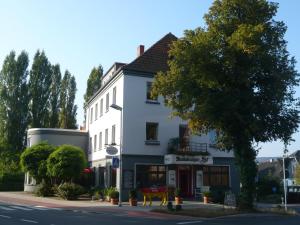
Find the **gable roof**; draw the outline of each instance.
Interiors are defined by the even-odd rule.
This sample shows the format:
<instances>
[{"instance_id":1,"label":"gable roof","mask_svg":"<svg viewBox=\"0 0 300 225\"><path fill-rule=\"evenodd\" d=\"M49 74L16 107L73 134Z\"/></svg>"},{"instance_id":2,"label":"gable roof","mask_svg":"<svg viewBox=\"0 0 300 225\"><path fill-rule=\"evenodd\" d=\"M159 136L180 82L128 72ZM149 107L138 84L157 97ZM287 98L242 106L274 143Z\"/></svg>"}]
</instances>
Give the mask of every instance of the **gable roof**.
<instances>
[{"instance_id":1,"label":"gable roof","mask_svg":"<svg viewBox=\"0 0 300 225\"><path fill-rule=\"evenodd\" d=\"M140 56L130 63L122 67L123 70L127 70L141 72L152 73L154 74L160 71L165 72L168 70L168 61L169 57L168 53L170 49L170 44L171 46L172 42L177 40L177 37L171 33L169 33L163 37L148 49Z\"/></svg>"}]
</instances>

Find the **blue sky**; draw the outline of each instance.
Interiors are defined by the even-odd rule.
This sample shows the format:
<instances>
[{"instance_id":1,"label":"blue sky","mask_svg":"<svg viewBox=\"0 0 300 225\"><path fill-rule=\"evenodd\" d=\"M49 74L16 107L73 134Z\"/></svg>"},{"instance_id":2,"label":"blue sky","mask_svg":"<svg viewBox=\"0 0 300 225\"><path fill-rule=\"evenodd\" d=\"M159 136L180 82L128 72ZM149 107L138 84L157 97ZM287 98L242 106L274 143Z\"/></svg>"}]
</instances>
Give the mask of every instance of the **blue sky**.
<instances>
[{"instance_id":1,"label":"blue sky","mask_svg":"<svg viewBox=\"0 0 300 225\"><path fill-rule=\"evenodd\" d=\"M116 61L128 63L136 57L136 49L139 44L144 44L146 49L167 33L171 32L179 37L183 35L184 29L193 29L204 25L203 16L208 10L213 0L191 0L187 1L179 0L111 0L107 1L95 0L82 1L76 0L53 0L49 1L41 0L0 0L0 62L1 66L6 55L13 49L18 53L23 49L28 52L31 60L37 49L44 49L51 63L60 63L62 70L68 69L76 78L78 90L76 100L78 107L78 123L82 123L83 117L82 103L88 76L93 67L101 64L105 71ZM285 37L288 41L288 49L298 62L297 68L300 72L300 46L297 41L300 35L299 22L300 1L292 0L279 0L280 6L277 17L278 20L282 20L289 26ZM279 143L263 144L259 156L276 156L282 154L283 145ZM290 153L300 148L300 132L294 135L296 141L289 146ZM300 88L297 88L297 96L300 96Z\"/></svg>"}]
</instances>

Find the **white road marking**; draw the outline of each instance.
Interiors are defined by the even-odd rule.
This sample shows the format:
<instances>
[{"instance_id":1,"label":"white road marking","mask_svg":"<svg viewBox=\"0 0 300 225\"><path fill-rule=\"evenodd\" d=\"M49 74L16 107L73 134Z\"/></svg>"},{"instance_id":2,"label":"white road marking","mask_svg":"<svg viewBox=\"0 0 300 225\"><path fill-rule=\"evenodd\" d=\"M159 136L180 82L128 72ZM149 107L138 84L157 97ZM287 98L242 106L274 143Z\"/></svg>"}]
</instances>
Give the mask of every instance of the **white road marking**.
<instances>
[{"instance_id":1,"label":"white road marking","mask_svg":"<svg viewBox=\"0 0 300 225\"><path fill-rule=\"evenodd\" d=\"M28 208L27 208L19 206L10 206L11 208L18 209L26 211L31 211L34 209Z\"/></svg>"},{"instance_id":2,"label":"white road marking","mask_svg":"<svg viewBox=\"0 0 300 225\"><path fill-rule=\"evenodd\" d=\"M180 225L187 224L200 223L204 222L202 221L185 221L187 222L182 222L176 223Z\"/></svg>"},{"instance_id":3,"label":"white road marking","mask_svg":"<svg viewBox=\"0 0 300 225\"><path fill-rule=\"evenodd\" d=\"M37 206L26 206L29 208L36 210L42 210L40 211L50 210L48 208Z\"/></svg>"},{"instance_id":4,"label":"white road marking","mask_svg":"<svg viewBox=\"0 0 300 225\"><path fill-rule=\"evenodd\" d=\"M0 209L8 211L12 211L16 209L8 208L10 207L0 206Z\"/></svg>"},{"instance_id":5,"label":"white road marking","mask_svg":"<svg viewBox=\"0 0 300 225\"><path fill-rule=\"evenodd\" d=\"M10 219L12 217L4 215L0 215L0 217Z\"/></svg>"},{"instance_id":6,"label":"white road marking","mask_svg":"<svg viewBox=\"0 0 300 225\"><path fill-rule=\"evenodd\" d=\"M20 219L21 221L31 223L39 223L37 221L24 219Z\"/></svg>"}]
</instances>

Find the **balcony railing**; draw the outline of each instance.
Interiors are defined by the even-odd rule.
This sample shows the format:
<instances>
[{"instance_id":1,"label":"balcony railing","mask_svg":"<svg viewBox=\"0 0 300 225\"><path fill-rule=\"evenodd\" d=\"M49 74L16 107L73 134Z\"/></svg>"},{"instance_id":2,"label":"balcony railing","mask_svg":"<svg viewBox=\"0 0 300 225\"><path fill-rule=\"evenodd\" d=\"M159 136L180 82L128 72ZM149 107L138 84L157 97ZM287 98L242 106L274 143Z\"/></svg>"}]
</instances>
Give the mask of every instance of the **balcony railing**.
<instances>
[{"instance_id":1,"label":"balcony railing","mask_svg":"<svg viewBox=\"0 0 300 225\"><path fill-rule=\"evenodd\" d=\"M171 138L168 144L168 154L199 154L208 155L208 147L207 143L202 143L190 141L179 141L179 138Z\"/></svg>"}]
</instances>

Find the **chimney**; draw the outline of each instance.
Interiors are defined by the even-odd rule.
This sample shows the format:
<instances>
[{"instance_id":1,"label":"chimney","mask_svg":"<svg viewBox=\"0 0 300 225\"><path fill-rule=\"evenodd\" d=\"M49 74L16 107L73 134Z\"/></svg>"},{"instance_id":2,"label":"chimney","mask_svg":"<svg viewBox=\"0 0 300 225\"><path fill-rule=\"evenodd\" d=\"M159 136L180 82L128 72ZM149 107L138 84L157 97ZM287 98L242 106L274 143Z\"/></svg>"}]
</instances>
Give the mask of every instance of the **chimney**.
<instances>
[{"instance_id":1,"label":"chimney","mask_svg":"<svg viewBox=\"0 0 300 225\"><path fill-rule=\"evenodd\" d=\"M139 45L137 49L137 57L141 56L144 52L144 45Z\"/></svg>"}]
</instances>

